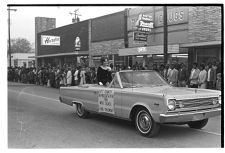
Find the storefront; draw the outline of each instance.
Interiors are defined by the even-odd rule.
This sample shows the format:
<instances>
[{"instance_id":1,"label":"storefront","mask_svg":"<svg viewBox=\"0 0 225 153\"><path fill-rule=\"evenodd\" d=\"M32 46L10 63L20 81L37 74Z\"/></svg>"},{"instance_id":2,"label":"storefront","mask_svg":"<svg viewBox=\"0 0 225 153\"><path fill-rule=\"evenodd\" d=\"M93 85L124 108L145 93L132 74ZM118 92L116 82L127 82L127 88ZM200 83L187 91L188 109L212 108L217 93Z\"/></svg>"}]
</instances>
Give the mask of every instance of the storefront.
<instances>
[{"instance_id":1,"label":"storefront","mask_svg":"<svg viewBox=\"0 0 225 153\"><path fill-rule=\"evenodd\" d=\"M38 66L44 66L48 65L56 67L56 66L60 66L61 67L66 64L67 65L71 67L80 65L84 65L88 66L89 50L89 28L90 20L80 22L61 27L46 31L39 33L38 32L37 45L37 58Z\"/></svg>"},{"instance_id":2,"label":"storefront","mask_svg":"<svg viewBox=\"0 0 225 153\"><path fill-rule=\"evenodd\" d=\"M202 62L206 63L213 60L221 61L221 7L207 7L203 6L189 7L171 7L167 7L168 40L168 63L172 63L174 62L179 63L183 63L190 67L193 62L202 63ZM163 46L164 35L163 30L163 7L157 6L152 6L150 7L146 7L130 9L127 10L127 38L128 48L123 49L119 49L119 56L123 56L126 60L126 66L132 66L137 64L145 66L152 68L153 63L158 65L163 64L164 59Z\"/></svg>"},{"instance_id":3,"label":"storefront","mask_svg":"<svg viewBox=\"0 0 225 153\"><path fill-rule=\"evenodd\" d=\"M111 66L115 67L117 66L124 65L124 58L119 56L118 55L119 50L120 48L124 48L125 44L124 43L124 37L125 27L124 29L125 24L124 22L125 20L124 11L120 11L122 12L119 12L104 16L92 19L91 22L91 34L90 55L90 61L89 65L92 67L96 67L100 65L100 59L103 55L109 58L109 63L110 61Z\"/></svg>"},{"instance_id":4,"label":"storefront","mask_svg":"<svg viewBox=\"0 0 225 153\"><path fill-rule=\"evenodd\" d=\"M164 47L163 6L149 6L147 7L138 7L107 15L88 20L38 33L37 44L37 56L39 66L50 65L57 66L61 66L65 64L77 66L78 65L88 65L91 67L96 67L100 65L100 58L103 56L107 56L114 67L131 67L137 64L151 68L153 64L157 64L158 66L164 63ZM195 62L199 63L213 61L221 62L221 28L221 7L211 6L195 6L191 7L173 6L167 6L167 13L168 37L168 59L167 63L183 63L190 68L192 63Z\"/></svg>"}]
</instances>

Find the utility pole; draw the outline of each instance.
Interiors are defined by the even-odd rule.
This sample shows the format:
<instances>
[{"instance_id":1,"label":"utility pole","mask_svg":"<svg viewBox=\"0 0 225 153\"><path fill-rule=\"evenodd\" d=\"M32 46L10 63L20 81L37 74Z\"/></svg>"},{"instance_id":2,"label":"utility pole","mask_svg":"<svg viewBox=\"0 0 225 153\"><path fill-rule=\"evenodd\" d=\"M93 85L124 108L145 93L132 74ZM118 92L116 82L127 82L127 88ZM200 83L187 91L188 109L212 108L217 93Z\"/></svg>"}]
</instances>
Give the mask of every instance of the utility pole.
<instances>
[{"instance_id":1,"label":"utility pole","mask_svg":"<svg viewBox=\"0 0 225 153\"><path fill-rule=\"evenodd\" d=\"M10 31L10 11L17 11L17 9L10 9L10 7L8 7L7 11L8 9L8 47L9 61L9 65L11 68L11 44Z\"/></svg>"},{"instance_id":2,"label":"utility pole","mask_svg":"<svg viewBox=\"0 0 225 153\"><path fill-rule=\"evenodd\" d=\"M74 18L72 18L72 23L76 23L80 21L79 17L77 17L82 15L77 13L77 11L80 9L77 9L73 11L75 12L73 13L70 12L70 15L74 15Z\"/></svg>"},{"instance_id":3,"label":"utility pole","mask_svg":"<svg viewBox=\"0 0 225 153\"><path fill-rule=\"evenodd\" d=\"M167 21L167 6L163 6L163 16L164 30L164 65L168 64L167 63L168 57L168 36Z\"/></svg>"}]
</instances>

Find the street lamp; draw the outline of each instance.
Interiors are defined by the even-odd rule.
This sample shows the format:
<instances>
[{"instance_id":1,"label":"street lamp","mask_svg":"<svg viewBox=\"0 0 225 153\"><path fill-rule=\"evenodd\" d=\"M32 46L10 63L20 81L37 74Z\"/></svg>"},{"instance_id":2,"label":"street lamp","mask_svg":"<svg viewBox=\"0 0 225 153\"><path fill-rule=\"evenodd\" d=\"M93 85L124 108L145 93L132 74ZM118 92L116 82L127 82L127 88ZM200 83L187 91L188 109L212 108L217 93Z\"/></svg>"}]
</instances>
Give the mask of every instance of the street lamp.
<instances>
[{"instance_id":1,"label":"street lamp","mask_svg":"<svg viewBox=\"0 0 225 153\"><path fill-rule=\"evenodd\" d=\"M17 11L17 9L10 9L10 7L8 7L7 11L8 9L8 43L9 47L8 45L9 60L9 65L11 68L11 43L10 38L11 40L10 35L10 11Z\"/></svg>"}]
</instances>

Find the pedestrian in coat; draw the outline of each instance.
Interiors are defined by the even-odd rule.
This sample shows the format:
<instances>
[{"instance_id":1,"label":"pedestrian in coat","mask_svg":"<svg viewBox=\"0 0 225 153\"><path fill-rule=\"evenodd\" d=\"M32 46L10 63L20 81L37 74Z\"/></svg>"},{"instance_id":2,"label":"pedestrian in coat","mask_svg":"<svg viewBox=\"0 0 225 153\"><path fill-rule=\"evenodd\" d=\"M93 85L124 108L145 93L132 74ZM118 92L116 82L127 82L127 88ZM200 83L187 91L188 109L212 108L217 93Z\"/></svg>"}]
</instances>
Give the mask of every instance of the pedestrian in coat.
<instances>
[{"instance_id":1,"label":"pedestrian in coat","mask_svg":"<svg viewBox=\"0 0 225 153\"><path fill-rule=\"evenodd\" d=\"M207 82L206 81L207 77L207 73L205 69L205 65L203 64L201 64L199 68L200 68L200 71L198 81L198 88L201 88L206 89Z\"/></svg>"},{"instance_id":2,"label":"pedestrian in coat","mask_svg":"<svg viewBox=\"0 0 225 153\"><path fill-rule=\"evenodd\" d=\"M185 65L183 64L185 63L181 63L180 68L178 72L178 86L181 87L186 87L186 83L188 79L188 73Z\"/></svg>"},{"instance_id":3,"label":"pedestrian in coat","mask_svg":"<svg viewBox=\"0 0 225 153\"><path fill-rule=\"evenodd\" d=\"M176 87L177 86L178 78L178 71L175 67L175 64L172 64L171 67L171 69L168 74L168 83L171 84L171 85Z\"/></svg>"},{"instance_id":4,"label":"pedestrian in coat","mask_svg":"<svg viewBox=\"0 0 225 153\"><path fill-rule=\"evenodd\" d=\"M72 75L71 68L68 68L67 75L66 74L67 82L67 86L71 86L72 82Z\"/></svg>"},{"instance_id":5,"label":"pedestrian in coat","mask_svg":"<svg viewBox=\"0 0 225 153\"><path fill-rule=\"evenodd\" d=\"M191 71L190 78L189 76L190 86L192 88L198 88L198 79L200 71L199 70L197 67L197 63L193 63L192 67L193 65L193 67Z\"/></svg>"},{"instance_id":6,"label":"pedestrian in coat","mask_svg":"<svg viewBox=\"0 0 225 153\"><path fill-rule=\"evenodd\" d=\"M212 68L212 64L210 61L208 64L208 69L209 67L207 74L207 89L214 89L214 69Z\"/></svg>"},{"instance_id":7,"label":"pedestrian in coat","mask_svg":"<svg viewBox=\"0 0 225 153\"><path fill-rule=\"evenodd\" d=\"M86 78L85 73L86 73L85 71L85 67L82 67L80 74L80 83L79 84L81 85L86 84Z\"/></svg>"},{"instance_id":8,"label":"pedestrian in coat","mask_svg":"<svg viewBox=\"0 0 225 153\"><path fill-rule=\"evenodd\" d=\"M79 83L78 80L78 75L79 67L75 69L74 76L74 81L76 87Z\"/></svg>"}]
</instances>

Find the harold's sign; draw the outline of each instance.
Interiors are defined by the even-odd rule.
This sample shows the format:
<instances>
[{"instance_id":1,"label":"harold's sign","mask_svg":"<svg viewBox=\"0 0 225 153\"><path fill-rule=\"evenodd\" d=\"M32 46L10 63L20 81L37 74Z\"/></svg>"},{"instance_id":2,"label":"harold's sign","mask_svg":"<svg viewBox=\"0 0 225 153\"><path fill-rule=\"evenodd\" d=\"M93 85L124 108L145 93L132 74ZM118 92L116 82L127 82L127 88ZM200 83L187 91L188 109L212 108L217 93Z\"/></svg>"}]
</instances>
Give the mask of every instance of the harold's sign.
<instances>
[{"instance_id":1,"label":"harold's sign","mask_svg":"<svg viewBox=\"0 0 225 153\"><path fill-rule=\"evenodd\" d=\"M153 27L155 27L152 25L154 25L153 21L153 17L149 15L141 14L140 14L135 24L135 25L138 29L140 31L146 32L150 32Z\"/></svg>"},{"instance_id":2,"label":"harold's sign","mask_svg":"<svg viewBox=\"0 0 225 153\"><path fill-rule=\"evenodd\" d=\"M54 46L60 46L60 37L58 36L42 35L41 36L41 45Z\"/></svg>"}]
</instances>

